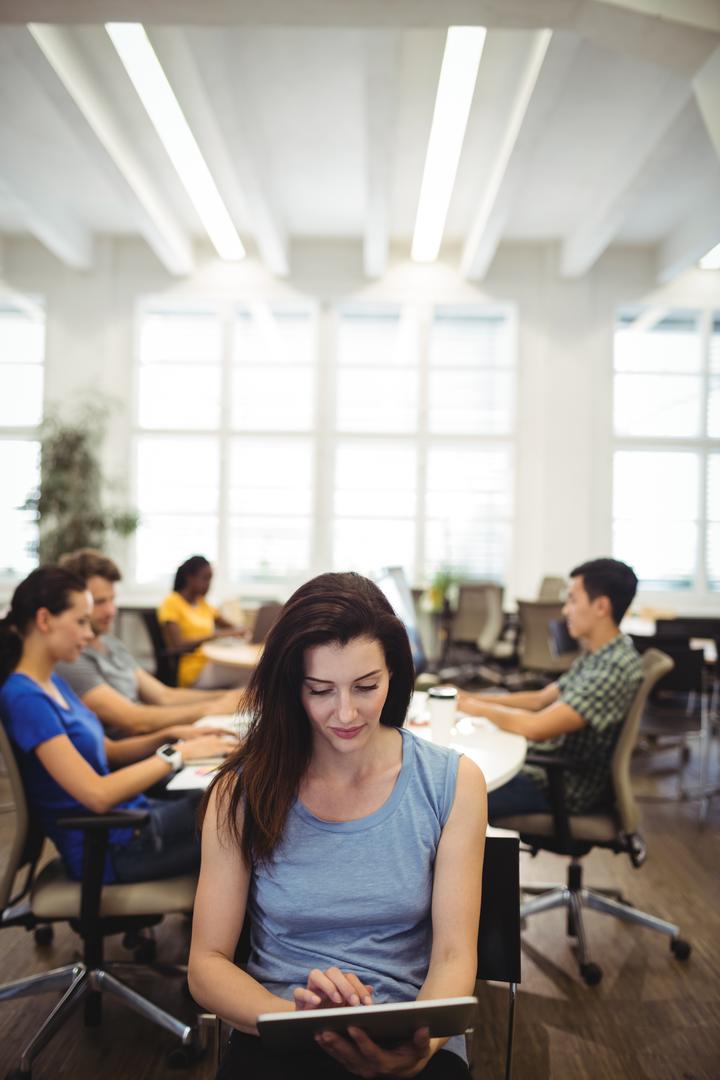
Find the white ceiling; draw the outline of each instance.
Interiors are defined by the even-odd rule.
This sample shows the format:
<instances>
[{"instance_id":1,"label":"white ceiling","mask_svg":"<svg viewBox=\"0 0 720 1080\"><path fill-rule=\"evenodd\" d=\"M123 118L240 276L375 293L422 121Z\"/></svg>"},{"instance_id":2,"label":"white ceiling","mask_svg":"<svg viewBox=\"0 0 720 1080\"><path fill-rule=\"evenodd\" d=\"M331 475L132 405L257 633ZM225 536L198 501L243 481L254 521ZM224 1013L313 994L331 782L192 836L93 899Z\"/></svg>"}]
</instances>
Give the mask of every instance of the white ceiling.
<instances>
[{"instance_id":1,"label":"white ceiling","mask_svg":"<svg viewBox=\"0 0 720 1080\"><path fill-rule=\"evenodd\" d=\"M92 236L99 234L141 234L174 274L192 269L192 242L206 234L99 20L142 20L243 240L276 272L288 272L293 237L343 237L365 242L368 272L381 272L389 242L409 249L447 24L485 23L489 29L445 233L448 244L470 244L465 253L470 276L481 277L502 240L558 240L565 274L583 274L611 243L656 244L659 274L674 272L720 241L720 3L715 0L447 0L442 4L416 0L312 0L300 5L281 0L190 3L165 0L0 0L0 234L33 234L69 265L92 266ZM530 52L544 26L554 31L504 172L497 166ZM23 23L53 21L34 37Z\"/></svg>"}]
</instances>

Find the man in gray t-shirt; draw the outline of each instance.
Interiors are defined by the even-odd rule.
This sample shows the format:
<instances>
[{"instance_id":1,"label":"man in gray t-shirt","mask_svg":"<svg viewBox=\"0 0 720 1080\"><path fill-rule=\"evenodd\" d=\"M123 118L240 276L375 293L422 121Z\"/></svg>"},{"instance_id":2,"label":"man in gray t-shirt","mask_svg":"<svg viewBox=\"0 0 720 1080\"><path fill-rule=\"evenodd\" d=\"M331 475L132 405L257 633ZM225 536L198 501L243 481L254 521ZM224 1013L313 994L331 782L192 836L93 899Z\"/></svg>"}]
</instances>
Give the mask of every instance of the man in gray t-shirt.
<instances>
[{"instance_id":1,"label":"man in gray t-shirt","mask_svg":"<svg viewBox=\"0 0 720 1080\"><path fill-rule=\"evenodd\" d=\"M115 584L120 578L119 570L111 560L91 549L84 549L61 558L61 565L84 580L93 600L91 623L95 638L74 663L61 663L55 669L88 707L95 712L112 738L158 731L172 725L188 725L206 715L226 715L235 713L239 699L239 691L207 691L167 687L140 666L122 642L110 633L116 612Z\"/></svg>"}]
</instances>

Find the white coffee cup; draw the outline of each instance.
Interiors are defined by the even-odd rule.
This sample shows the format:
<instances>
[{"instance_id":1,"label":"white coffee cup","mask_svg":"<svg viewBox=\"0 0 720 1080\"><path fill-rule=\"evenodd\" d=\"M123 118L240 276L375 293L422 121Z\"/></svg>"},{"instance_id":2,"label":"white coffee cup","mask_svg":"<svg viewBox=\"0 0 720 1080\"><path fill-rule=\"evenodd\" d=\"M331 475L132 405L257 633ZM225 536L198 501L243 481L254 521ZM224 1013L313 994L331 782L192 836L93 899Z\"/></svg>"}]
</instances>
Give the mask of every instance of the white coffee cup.
<instances>
[{"instance_id":1,"label":"white coffee cup","mask_svg":"<svg viewBox=\"0 0 720 1080\"><path fill-rule=\"evenodd\" d=\"M433 742L439 745L448 745L454 725L457 697L457 691L455 687L449 686L436 686L430 688L427 693L427 706L430 722Z\"/></svg>"}]
</instances>

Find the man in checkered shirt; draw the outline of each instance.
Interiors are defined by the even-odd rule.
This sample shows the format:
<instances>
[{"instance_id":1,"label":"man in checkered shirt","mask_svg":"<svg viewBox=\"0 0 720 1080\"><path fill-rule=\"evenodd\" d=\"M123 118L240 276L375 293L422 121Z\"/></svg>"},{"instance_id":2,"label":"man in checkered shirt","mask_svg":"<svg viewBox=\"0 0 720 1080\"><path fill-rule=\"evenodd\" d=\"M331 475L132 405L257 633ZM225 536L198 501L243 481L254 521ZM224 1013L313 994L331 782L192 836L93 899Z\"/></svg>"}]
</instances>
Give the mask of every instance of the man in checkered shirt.
<instances>
[{"instance_id":1,"label":"man in checkered shirt","mask_svg":"<svg viewBox=\"0 0 720 1080\"><path fill-rule=\"evenodd\" d=\"M564 775L566 806L570 813L584 812L604 803L610 797L610 764L616 738L642 679L641 660L630 639L619 631L619 624L636 593L637 577L629 565L606 557L581 564L571 572L567 598L563 610L571 636L580 642L583 652L564 676L541 690L500 695L458 692L458 710L487 718L502 729L524 735L529 741L528 750L539 752L546 750L561 751L563 757L582 765L578 770L566 769ZM550 810L545 769L527 764L515 778L488 795L489 821L521 813L546 812Z\"/></svg>"}]
</instances>

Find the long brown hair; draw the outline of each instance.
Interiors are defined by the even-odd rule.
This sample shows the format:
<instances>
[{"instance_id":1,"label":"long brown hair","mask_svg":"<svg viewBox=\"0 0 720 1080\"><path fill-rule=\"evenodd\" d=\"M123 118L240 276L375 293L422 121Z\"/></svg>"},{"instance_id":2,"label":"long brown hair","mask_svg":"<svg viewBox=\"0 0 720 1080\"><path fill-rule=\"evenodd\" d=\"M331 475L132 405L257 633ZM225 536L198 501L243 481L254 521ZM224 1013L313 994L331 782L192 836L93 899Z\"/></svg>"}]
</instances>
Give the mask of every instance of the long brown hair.
<instances>
[{"instance_id":1,"label":"long brown hair","mask_svg":"<svg viewBox=\"0 0 720 1080\"><path fill-rule=\"evenodd\" d=\"M386 726L402 727L411 697L415 673L406 629L379 588L370 580L355 573L327 573L310 580L291 596L269 634L261 658L246 691L244 706L251 715L249 731L237 751L228 759L208 790L202 808L203 815L212 789L218 786L220 816L248 862L268 860L281 840L287 818L312 755L312 732L300 698L304 672L304 653L308 647L335 642L343 645L362 636L380 643L390 675L389 690L379 721ZM244 813L243 829L238 828L238 808L242 802Z\"/></svg>"}]
</instances>

